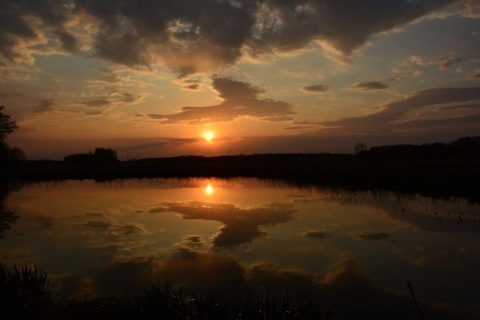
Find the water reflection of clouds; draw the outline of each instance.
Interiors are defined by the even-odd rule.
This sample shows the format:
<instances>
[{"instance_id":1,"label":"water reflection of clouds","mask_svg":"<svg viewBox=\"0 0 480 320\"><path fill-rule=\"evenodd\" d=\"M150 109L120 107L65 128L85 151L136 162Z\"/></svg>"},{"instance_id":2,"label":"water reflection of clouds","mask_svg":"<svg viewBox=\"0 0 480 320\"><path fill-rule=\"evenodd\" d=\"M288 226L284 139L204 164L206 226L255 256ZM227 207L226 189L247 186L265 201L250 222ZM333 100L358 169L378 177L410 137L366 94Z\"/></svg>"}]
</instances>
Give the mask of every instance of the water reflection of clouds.
<instances>
[{"instance_id":1,"label":"water reflection of clouds","mask_svg":"<svg viewBox=\"0 0 480 320\"><path fill-rule=\"evenodd\" d=\"M368 191L349 191L343 190L337 192L337 198L342 204L367 205L378 208L384 212L388 217L397 221L403 221L427 231L438 232L473 232L480 233L480 205L470 203L466 200L461 198L436 199L428 198L417 195L410 195L380 190Z\"/></svg>"},{"instance_id":2,"label":"water reflection of clouds","mask_svg":"<svg viewBox=\"0 0 480 320\"><path fill-rule=\"evenodd\" d=\"M317 239L324 239L331 236L331 233L324 230L310 230L303 233L304 236Z\"/></svg>"},{"instance_id":3,"label":"water reflection of clouds","mask_svg":"<svg viewBox=\"0 0 480 320\"><path fill-rule=\"evenodd\" d=\"M352 303L356 310L351 319L364 314L364 306L370 311L381 308L406 311L414 308L406 287L399 282L409 280L418 290L419 298L441 305L442 301L453 301L453 296L459 296L457 306L478 303L472 277L478 273L480 242L471 240L480 229L478 204L470 207L458 199L450 203L413 196L407 196L381 191L353 191L320 190L318 195L310 190L291 191L287 188L268 189L263 182L249 182L253 187L245 187L242 181L193 180L164 183L145 187L145 182L133 189L121 188L86 189L79 194L68 188L61 193L50 191L48 198L40 193L24 205L21 198L12 206L21 213L19 221L9 233L5 243L9 245L2 255L3 262L26 264L37 263L52 274L52 283L59 281L63 284L62 294L114 294L157 283L164 285L166 280L174 284L210 290L220 297L229 293L233 285L243 294L280 291L288 287L297 291L310 292L316 297L326 297L340 307ZM436 319L442 319L426 306L421 309ZM213 196L206 196L208 182L214 190ZM345 252L352 256L338 258L337 254ZM457 309L456 317L467 318ZM412 318L417 314L413 311L404 316ZM256 241L268 232L265 241ZM58 203L47 198L64 199ZM370 312L367 318L376 318ZM238 245L249 243L248 248ZM371 275L371 279L361 274Z\"/></svg>"},{"instance_id":4,"label":"water reflection of clouds","mask_svg":"<svg viewBox=\"0 0 480 320\"><path fill-rule=\"evenodd\" d=\"M273 203L256 206L246 207L241 207L234 204L224 203L215 203L196 201L191 202L161 203L159 207L151 208L149 212L156 213L169 211L181 214L184 219L196 219L220 221L223 225L213 239L214 246L218 248L223 247L231 247L252 241L260 237L266 233L260 226L270 226L289 221L296 210L293 204L287 203Z\"/></svg>"},{"instance_id":5,"label":"water reflection of clouds","mask_svg":"<svg viewBox=\"0 0 480 320\"><path fill-rule=\"evenodd\" d=\"M204 294L214 293L217 300L239 297L246 298L257 295L274 294L288 294L290 299L296 300L306 296L321 300L325 308L332 306L338 310L338 315L348 319L357 318L361 315L368 314L368 318L405 319L417 315L406 287L403 292L391 292L377 286L358 269L355 259L350 256L340 256L327 270L324 275L313 275L300 270L282 267L269 263L259 261L249 264L242 263L232 256L215 252L197 252L184 248L171 255L165 261L152 258L135 258L112 263L106 267L95 270L88 276L71 274L62 278L61 294L66 295L122 296L126 293L136 293L153 285L164 287L166 282L175 289L183 289L185 296L193 292ZM450 306L439 306L427 305L420 302L422 311L435 319L450 319L452 314L462 315L463 310L450 310Z\"/></svg>"},{"instance_id":6,"label":"water reflection of clouds","mask_svg":"<svg viewBox=\"0 0 480 320\"><path fill-rule=\"evenodd\" d=\"M103 232L107 233L111 236L127 236L134 233L146 233L146 229L143 225L136 223L120 223L114 219L102 214L94 215L95 218L86 221L81 224L82 227L86 227L90 229L96 229ZM88 214L85 216L92 216L92 214Z\"/></svg>"},{"instance_id":7,"label":"water reflection of clouds","mask_svg":"<svg viewBox=\"0 0 480 320\"><path fill-rule=\"evenodd\" d=\"M193 249L198 248L205 246L205 242L200 235L186 235L185 237L184 235L182 242L178 243L177 246L181 248Z\"/></svg>"},{"instance_id":8,"label":"water reflection of clouds","mask_svg":"<svg viewBox=\"0 0 480 320\"><path fill-rule=\"evenodd\" d=\"M353 233L354 237L360 240L383 240L387 238L390 234L386 232L370 231L358 231Z\"/></svg>"}]
</instances>

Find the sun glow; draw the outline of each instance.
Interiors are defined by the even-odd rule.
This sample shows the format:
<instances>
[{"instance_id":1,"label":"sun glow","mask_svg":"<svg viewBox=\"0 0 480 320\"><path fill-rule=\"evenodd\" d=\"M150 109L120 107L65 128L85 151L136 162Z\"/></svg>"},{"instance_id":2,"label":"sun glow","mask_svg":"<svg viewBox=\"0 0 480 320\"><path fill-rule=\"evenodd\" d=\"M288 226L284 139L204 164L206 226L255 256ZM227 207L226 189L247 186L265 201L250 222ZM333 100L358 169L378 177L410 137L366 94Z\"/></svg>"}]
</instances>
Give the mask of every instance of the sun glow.
<instances>
[{"instance_id":1,"label":"sun glow","mask_svg":"<svg viewBox=\"0 0 480 320\"><path fill-rule=\"evenodd\" d=\"M205 190L204 188L206 194L211 195L213 194L214 190L214 188L210 185L212 184L208 184L206 188L205 186Z\"/></svg>"},{"instance_id":2,"label":"sun glow","mask_svg":"<svg viewBox=\"0 0 480 320\"><path fill-rule=\"evenodd\" d=\"M210 143L210 141L211 143L214 137L214 133L210 131L208 131L204 133L204 137L206 141Z\"/></svg>"}]
</instances>

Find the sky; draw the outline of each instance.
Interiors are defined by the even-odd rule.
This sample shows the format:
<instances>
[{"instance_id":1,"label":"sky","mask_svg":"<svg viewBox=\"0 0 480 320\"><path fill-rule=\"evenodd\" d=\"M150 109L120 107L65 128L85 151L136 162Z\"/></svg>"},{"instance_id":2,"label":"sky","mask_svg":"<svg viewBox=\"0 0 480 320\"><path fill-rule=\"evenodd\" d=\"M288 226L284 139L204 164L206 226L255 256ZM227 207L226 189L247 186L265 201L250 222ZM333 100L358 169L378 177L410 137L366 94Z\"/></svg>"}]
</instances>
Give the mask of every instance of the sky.
<instances>
[{"instance_id":1,"label":"sky","mask_svg":"<svg viewBox=\"0 0 480 320\"><path fill-rule=\"evenodd\" d=\"M97 147L114 148L121 160L151 157L198 155L211 156L262 153L303 153L334 152L351 153L356 142L366 143L367 147L390 144L449 142L461 137L480 135L480 0L104 0L0 0L0 103L20 127L8 140L9 145L23 148L28 159L62 159L65 155L92 151ZM207 131L213 136L210 140L204 138Z\"/></svg>"}]
</instances>

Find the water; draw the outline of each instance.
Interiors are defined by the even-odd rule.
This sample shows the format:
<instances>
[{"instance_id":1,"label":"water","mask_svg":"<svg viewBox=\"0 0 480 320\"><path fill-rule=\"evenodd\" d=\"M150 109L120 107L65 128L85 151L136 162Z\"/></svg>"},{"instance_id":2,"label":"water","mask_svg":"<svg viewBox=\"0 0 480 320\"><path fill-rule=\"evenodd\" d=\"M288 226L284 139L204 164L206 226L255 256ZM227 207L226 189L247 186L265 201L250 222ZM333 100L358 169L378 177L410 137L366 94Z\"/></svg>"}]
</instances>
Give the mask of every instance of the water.
<instances>
[{"instance_id":1,"label":"water","mask_svg":"<svg viewBox=\"0 0 480 320\"><path fill-rule=\"evenodd\" d=\"M129 180L101 183L90 181L30 184L10 194L4 204L19 217L0 241L0 262L9 265L35 265L49 272L52 293L55 297L68 296L120 296L141 291L143 287L166 283L189 292L213 293L220 298L283 293L294 299L305 295L337 309L338 314L350 318L420 318L406 282L411 284L424 317L434 319L476 319L480 311L480 206L455 198L442 200L378 191L349 191L324 188L296 188L280 182L265 182L255 179L156 179L152 180Z\"/></svg>"}]
</instances>

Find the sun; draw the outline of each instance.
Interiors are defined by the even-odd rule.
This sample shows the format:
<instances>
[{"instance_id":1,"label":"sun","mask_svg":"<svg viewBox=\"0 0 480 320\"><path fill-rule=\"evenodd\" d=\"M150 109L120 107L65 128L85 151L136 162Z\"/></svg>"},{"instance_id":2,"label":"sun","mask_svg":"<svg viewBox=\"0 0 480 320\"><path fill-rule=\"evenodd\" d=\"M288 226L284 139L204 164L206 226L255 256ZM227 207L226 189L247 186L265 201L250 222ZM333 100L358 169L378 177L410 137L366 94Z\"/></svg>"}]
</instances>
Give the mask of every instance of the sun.
<instances>
[{"instance_id":1,"label":"sun","mask_svg":"<svg viewBox=\"0 0 480 320\"><path fill-rule=\"evenodd\" d=\"M204 190L206 194L211 195L214 193L214 189L211 184L208 184L205 188Z\"/></svg>"},{"instance_id":2,"label":"sun","mask_svg":"<svg viewBox=\"0 0 480 320\"><path fill-rule=\"evenodd\" d=\"M204 137L206 141L210 143L210 141L211 143L214 137L214 133L210 131L208 131L204 133Z\"/></svg>"}]
</instances>

